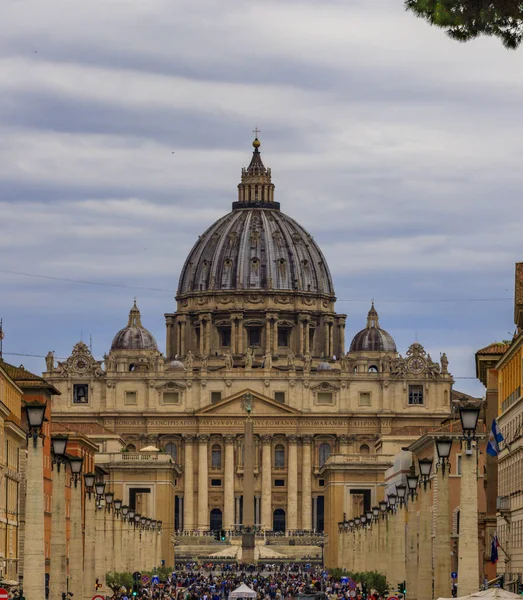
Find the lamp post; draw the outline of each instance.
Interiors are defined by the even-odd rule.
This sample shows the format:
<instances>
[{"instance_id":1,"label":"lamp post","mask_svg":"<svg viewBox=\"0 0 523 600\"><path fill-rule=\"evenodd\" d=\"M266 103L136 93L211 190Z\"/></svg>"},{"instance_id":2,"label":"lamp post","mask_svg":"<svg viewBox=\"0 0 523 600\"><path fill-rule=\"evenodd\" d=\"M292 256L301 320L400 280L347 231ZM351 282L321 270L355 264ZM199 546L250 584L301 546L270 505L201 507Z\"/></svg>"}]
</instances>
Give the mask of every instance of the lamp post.
<instances>
[{"instance_id":1,"label":"lamp post","mask_svg":"<svg viewBox=\"0 0 523 600\"><path fill-rule=\"evenodd\" d=\"M50 598L59 598L63 592L67 592L67 572L66 539L65 480L67 460L66 452L68 441L68 436L59 434L51 437L51 443L53 471L53 482L51 528L49 594Z\"/></svg>"},{"instance_id":2,"label":"lamp post","mask_svg":"<svg viewBox=\"0 0 523 600\"><path fill-rule=\"evenodd\" d=\"M95 577L102 586L102 590L105 590L106 557L105 522L105 491L106 483L98 480L95 484L96 501L95 528L96 533L95 542L96 547L95 556Z\"/></svg>"},{"instance_id":3,"label":"lamp post","mask_svg":"<svg viewBox=\"0 0 523 600\"><path fill-rule=\"evenodd\" d=\"M115 572L123 572L122 563L122 551L123 543L122 539L123 525L121 516L122 508L122 500L118 499L113 499L113 512L114 516L113 525L114 554L113 561L113 567Z\"/></svg>"},{"instance_id":4,"label":"lamp post","mask_svg":"<svg viewBox=\"0 0 523 600\"><path fill-rule=\"evenodd\" d=\"M27 600L40 600L45 597L45 557L44 534L44 492L43 469L43 441L42 426L45 418L46 404L36 403L26 403L24 407L29 427L27 435L28 441L28 447L26 482L26 511L24 561L24 593ZM42 444L37 443L41 436Z\"/></svg>"},{"instance_id":5,"label":"lamp post","mask_svg":"<svg viewBox=\"0 0 523 600\"><path fill-rule=\"evenodd\" d=\"M406 512L408 511L404 510L406 502L407 486L403 483L396 485L397 502L396 503L397 534L396 545L396 555L398 556L397 569L396 573L394 574L400 581L404 581L406 577Z\"/></svg>"},{"instance_id":6,"label":"lamp post","mask_svg":"<svg viewBox=\"0 0 523 600\"><path fill-rule=\"evenodd\" d=\"M407 592L409 600L418 600L417 590L418 576L418 544L416 516L417 511L416 502L419 476L410 472L407 476L407 487L409 497L407 507L407 539L406 562L406 578Z\"/></svg>"},{"instance_id":7,"label":"lamp post","mask_svg":"<svg viewBox=\"0 0 523 600\"><path fill-rule=\"evenodd\" d=\"M74 598L80 599L82 593L83 581L83 550L82 527L82 486L78 487L78 482L80 481L83 464L83 457L75 456L69 456L68 459L71 471L71 477L70 481L71 487L70 516L69 562L69 578L68 591L72 593Z\"/></svg>"},{"instance_id":8,"label":"lamp post","mask_svg":"<svg viewBox=\"0 0 523 600\"><path fill-rule=\"evenodd\" d=\"M451 592L449 582L450 582L448 574L451 570L450 537L449 479L445 476L446 472L450 473L450 463L449 458L451 453L453 441L451 437L440 437L435 439L436 450L438 458L436 465L436 489L437 493L435 505L434 536L434 598L449 597Z\"/></svg>"},{"instance_id":9,"label":"lamp post","mask_svg":"<svg viewBox=\"0 0 523 600\"><path fill-rule=\"evenodd\" d=\"M106 564L106 572L115 572L115 555L114 524L114 514L113 510L114 492L110 491L105 491L105 513L104 517L105 523L105 542Z\"/></svg>"},{"instance_id":10,"label":"lamp post","mask_svg":"<svg viewBox=\"0 0 523 600\"><path fill-rule=\"evenodd\" d=\"M460 485L460 525L458 563L458 587L460 596L472 594L478 590L480 585L479 574L478 508L477 461L477 452L473 445L476 440L476 431L480 410L480 406L464 405L459 407L462 430L462 447L465 446L465 455L462 460L462 469Z\"/></svg>"},{"instance_id":11,"label":"lamp post","mask_svg":"<svg viewBox=\"0 0 523 600\"><path fill-rule=\"evenodd\" d=\"M135 557L135 544L134 531L135 527L134 522L135 511L129 507L127 519L127 537L128 541L127 546L127 572L133 572L136 570Z\"/></svg>"},{"instance_id":12,"label":"lamp post","mask_svg":"<svg viewBox=\"0 0 523 600\"><path fill-rule=\"evenodd\" d=\"M430 493L427 492L427 487L430 486L430 480L433 464L433 458L421 458L417 460L420 477L419 511L418 532L418 575L417 594L420 599L428 598L432 598L432 582L433 576L431 526L431 502ZM423 491L420 490L423 485Z\"/></svg>"},{"instance_id":13,"label":"lamp post","mask_svg":"<svg viewBox=\"0 0 523 600\"><path fill-rule=\"evenodd\" d=\"M96 578L95 573L96 539L96 513L97 499L93 495L96 477L95 473L89 472L83 475L84 480L85 502L85 532L83 574L83 590L82 595L84 600L90 600L94 594Z\"/></svg>"}]
</instances>

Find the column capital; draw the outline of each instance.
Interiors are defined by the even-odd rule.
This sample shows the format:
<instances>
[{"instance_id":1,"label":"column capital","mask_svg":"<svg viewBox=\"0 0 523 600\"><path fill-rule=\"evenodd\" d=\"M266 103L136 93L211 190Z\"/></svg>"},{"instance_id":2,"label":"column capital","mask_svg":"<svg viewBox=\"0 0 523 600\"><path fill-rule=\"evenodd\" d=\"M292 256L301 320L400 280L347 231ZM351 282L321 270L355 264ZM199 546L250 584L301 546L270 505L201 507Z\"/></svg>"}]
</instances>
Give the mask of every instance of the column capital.
<instances>
[{"instance_id":1,"label":"column capital","mask_svg":"<svg viewBox=\"0 0 523 600\"><path fill-rule=\"evenodd\" d=\"M185 443L193 443L196 439L196 434L183 434L182 437Z\"/></svg>"},{"instance_id":2,"label":"column capital","mask_svg":"<svg viewBox=\"0 0 523 600\"><path fill-rule=\"evenodd\" d=\"M350 440L351 442L351 436L350 436L347 434L341 434L336 436L341 443L349 443Z\"/></svg>"},{"instance_id":3,"label":"column capital","mask_svg":"<svg viewBox=\"0 0 523 600\"><path fill-rule=\"evenodd\" d=\"M231 321L235 320L236 321L241 321L243 318L243 313L239 312L237 313L231 313L230 317Z\"/></svg>"},{"instance_id":4,"label":"column capital","mask_svg":"<svg viewBox=\"0 0 523 600\"><path fill-rule=\"evenodd\" d=\"M260 437L262 444L270 444L272 441L272 435L264 434L265 435L261 435Z\"/></svg>"},{"instance_id":5,"label":"column capital","mask_svg":"<svg viewBox=\"0 0 523 600\"><path fill-rule=\"evenodd\" d=\"M298 440L300 437L300 436L293 434L291 434L286 436L289 443L290 444L297 444Z\"/></svg>"},{"instance_id":6,"label":"column capital","mask_svg":"<svg viewBox=\"0 0 523 600\"><path fill-rule=\"evenodd\" d=\"M223 437L225 444L229 445L233 445L236 439L236 436L233 434L224 434Z\"/></svg>"},{"instance_id":7,"label":"column capital","mask_svg":"<svg viewBox=\"0 0 523 600\"><path fill-rule=\"evenodd\" d=\"M186 323L187 321L187 316L185 315L177 315L176 318L176 322L181 323Z\"/></svg>"},{"instance_id":8,"label":"column capital","mask_svg":"<svg viewBox=\"0 0 523 600\"><path fill-rule=\"evenodd\" d=\"M210 436L207 434L199 434L195 437L197 437L198 441L200 444L205 444L209 442Z\"/></svg>"},{"instance_id":9,"label":"column capital","mask_svg":"<svg viewBox=\"0 0 523 600\"><path fill-rule=\"evenodd\" d=\"M313 440L313 435L307 434L301 436L302 442L304 444L311 444Z\"/></svg>"},{"instance_id":10,"label":"column capital","mask_svg":"<svg viewBox=\"0 0 523 600\"><path fill-rule=\"evenodd\" d=\"M299 320L305 322L310 322L311 320L311 315L303 313L299 314Z\"/></svg>"},{"instance_id":11,"label":"column capital","mask_svg":"<svg viewBox=\"0 0 523 600\"><path fill-rule=\"evenodd\" d=\"M166 316L165 320L167 325L172 325L174 321L173 317L171 316Z\"/></svg>"},{"instance_id":12,"label":"column capital","mask_svg":"<svg viewBox=\"0 0 523 600\"><path fill-rule=\"evenodd\" d=\"M279 317L277 313L266 312L266 319L270 321L273 320L278 320Z\"/></svg>"}]
</instances>

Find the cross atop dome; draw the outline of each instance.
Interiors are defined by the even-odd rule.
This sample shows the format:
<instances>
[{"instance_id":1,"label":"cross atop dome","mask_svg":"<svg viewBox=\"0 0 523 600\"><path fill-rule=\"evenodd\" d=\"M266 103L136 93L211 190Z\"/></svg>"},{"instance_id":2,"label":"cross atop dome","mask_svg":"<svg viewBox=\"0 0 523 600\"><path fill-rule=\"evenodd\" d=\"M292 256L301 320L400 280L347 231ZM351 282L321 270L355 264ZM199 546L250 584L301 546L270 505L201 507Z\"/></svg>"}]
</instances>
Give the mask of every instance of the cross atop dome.
<instances>
[{"instance_id":1,"label":"cross atop dome","mask_svg":"<svg viewBox=\"0 0 523 600\"><path fill-rule=\"evenodd\" d=\"M265 167L262 161L260 150L261 143L258 138L259 129L255 128L254 132L256 137L252 143L254 150L249 166L242 169L241 178L241 182L238 186L238 201L233 203L233 209L254 208L266 208L279 210L279 203L274 202L274 185L271 180L271 169Z\"/></svg>"}]
</instances>

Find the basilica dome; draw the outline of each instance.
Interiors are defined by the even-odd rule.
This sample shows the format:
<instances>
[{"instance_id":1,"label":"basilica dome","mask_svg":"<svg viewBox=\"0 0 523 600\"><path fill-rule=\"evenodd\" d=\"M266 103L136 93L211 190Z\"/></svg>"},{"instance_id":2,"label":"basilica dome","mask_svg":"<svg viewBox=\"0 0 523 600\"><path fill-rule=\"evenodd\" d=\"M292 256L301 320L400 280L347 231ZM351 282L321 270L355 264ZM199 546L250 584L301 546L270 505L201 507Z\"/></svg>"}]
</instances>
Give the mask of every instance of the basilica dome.
<instances>
[{"instance_id":1,"label":"basilica dome","mask_svg":"<svg viewBox=\"0 0 523 600\"><path fill-rule=\"evenodd\" d=\"M129 315L128 325L117 333L114 338L111 347L111 351L118 350L158 350L155 338L146 328L142 326L140 312L135 301Z\"/></svg>"},{"instance_id":2,"label":"basilica dome","mask_svg":"<svg viewBox=\"0 0 523 600\"><path fill-rule=\"evenodd\" d=\"M379 318L373 302L372 306L368 314L366 328L357 333L352 340L349 352L369 352L373 351L382 352L397 352L396 345L391 335L386 331L379 327Z\"/></svg>"},{"instance_id":3,"label":"basilica dome","mask_svg":"<svg viewBox=\"0 0 523 600\"><path fill-rule=\"evenodd\" d=\"M197 241L184 264L179 283L178 296L191 295L198 292L239 290L248 291L289 291L310 293L315 295L334 297L334 288L328 266L320 249L310 234L294 220L280 211L280 204L274 201L274 186L271 181L271 171L263 165L259 149L260 144L257 138L253 144L254 150L250 166L242 170L242 180L238 187L238 201L233 203L233 210L213 224Z\"/></svg>"}]
</instances>

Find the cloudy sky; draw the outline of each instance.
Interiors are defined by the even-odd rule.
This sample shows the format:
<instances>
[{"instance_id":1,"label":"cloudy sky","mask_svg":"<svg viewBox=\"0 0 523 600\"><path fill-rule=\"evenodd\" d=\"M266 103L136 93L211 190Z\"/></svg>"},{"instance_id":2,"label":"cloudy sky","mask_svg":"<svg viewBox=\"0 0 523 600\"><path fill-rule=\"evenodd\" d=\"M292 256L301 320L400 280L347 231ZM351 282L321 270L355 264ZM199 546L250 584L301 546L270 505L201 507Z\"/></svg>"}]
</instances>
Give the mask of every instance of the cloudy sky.
<instances>
[{"instance_id":1,"label":"cloudy sky","mask_svg":"<svg viewBox=\"0 0 523 600\"><path fill-rule=\"evenodd\" d=\"M417 338L435 358L445 350L459 390L482 395L482 387L474 379L474 351L495 340L508 339L512 331L514 262L522 260L521 237L523 50L509 52L494 38L459 44L402 9L404 0L174 0L93 0L87 3L64 0L3 0L0 7L0 313L5 325L4 358L42 372L44 359L18 355L43 355L51 349L64 358L79 339L92 337L93 351L100 358L118 329L124 326L135 295L144 321L164 350L164 313L174 309L174 294L183 260L200 233L231 208L241 170L250 160L252 129L260 127L264 162L272 168L278 202L314 235L325 253L335 281L339 312L348 313L347 338L362 328L373 297L383 325L395 338L401 353Z\"/></svg>"}]
</instances>

